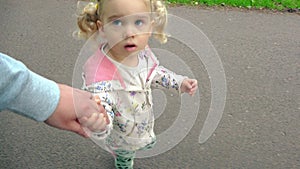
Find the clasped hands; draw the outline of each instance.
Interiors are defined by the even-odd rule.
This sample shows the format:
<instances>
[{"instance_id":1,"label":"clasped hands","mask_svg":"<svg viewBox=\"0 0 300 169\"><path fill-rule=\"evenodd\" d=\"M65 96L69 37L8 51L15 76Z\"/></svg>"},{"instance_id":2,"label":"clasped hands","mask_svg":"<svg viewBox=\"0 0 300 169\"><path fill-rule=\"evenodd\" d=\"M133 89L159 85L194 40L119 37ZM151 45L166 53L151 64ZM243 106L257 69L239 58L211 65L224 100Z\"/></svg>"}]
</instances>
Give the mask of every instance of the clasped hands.
<instances>
[{"instance_id":1,"label":"clasped hands","mask_svg":"<svg viewBox=\"0 0 300 169\"><path fill-rule=\"evenodd\" d=\"M89 137L90 135L90 133L88 132L102 132L106 130L106 126L111 123L110 122L107 114L106 111L98 111L100 112L95 112L91 114L88 116L83 116L79 118L78 119L79 123L86 129L90 130L86 131ZM100 98L98 97L100 96L94 96L96 97L91 97L91 99L94 99L98 106L101 107L102 107Z\"/></svg>"}]
</instances>

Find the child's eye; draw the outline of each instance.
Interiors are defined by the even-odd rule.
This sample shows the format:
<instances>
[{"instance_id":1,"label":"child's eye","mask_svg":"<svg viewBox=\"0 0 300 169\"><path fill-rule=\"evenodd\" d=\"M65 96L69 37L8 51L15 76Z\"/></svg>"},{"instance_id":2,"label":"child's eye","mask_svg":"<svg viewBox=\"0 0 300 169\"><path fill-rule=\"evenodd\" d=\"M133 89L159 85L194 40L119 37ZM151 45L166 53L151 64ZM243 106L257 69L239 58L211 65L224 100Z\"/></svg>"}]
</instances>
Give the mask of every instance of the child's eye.
<instances>
[{"instance_id":1,"label":"child's eye","mask_svg":"<svg viewBox=\"0 0 300 169\"><path fill-rule=\"evenodd\" d=\"M145 23L144 22L143 20L137 20L136 22L135 20L135 25L140 26L141 26Z\"/></svg>"},{"instance_id":2,"label":"child's eye","mask_svg":"<svg viewBox=\"0 0 300 169\"><path fill-rule=\"evenodd\" d=\"M113 23L112 24L117 26L121 26L122 24L121 20L115 20L111 22Z\"/></svg>"}]
</instances>

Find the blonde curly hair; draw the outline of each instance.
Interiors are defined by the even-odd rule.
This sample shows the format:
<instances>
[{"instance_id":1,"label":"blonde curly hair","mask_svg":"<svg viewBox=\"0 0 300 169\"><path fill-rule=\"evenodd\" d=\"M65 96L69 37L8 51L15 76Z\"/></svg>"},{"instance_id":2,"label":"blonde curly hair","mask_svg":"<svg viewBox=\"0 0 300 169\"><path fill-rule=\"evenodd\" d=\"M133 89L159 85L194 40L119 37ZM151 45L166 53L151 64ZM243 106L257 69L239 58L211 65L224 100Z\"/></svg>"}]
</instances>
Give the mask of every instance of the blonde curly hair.
<instances>
[{"instance_id":1,"label":"blonde curly hair","mask_svg":"<svg viewBox=\"0 0 300 169\"><path fill-rule=\"evenodd\" d=\"M103 8L105 8L103 5L106 0L96 0L92 1L87 1L90 2L86 5L84 7L77 17L77 23L79 30L75 32L76 36L83 39L87 39L94 34L98 29L97 22L99 19L100 21L103 14ZM166 43L167 41L167 36L164 30L166 26L167 22L167 10L165 4L162 0L143 0L149 7L153 16L154 25L153 28L153 36L162 43Z\"/></svg>"}]
</instances>

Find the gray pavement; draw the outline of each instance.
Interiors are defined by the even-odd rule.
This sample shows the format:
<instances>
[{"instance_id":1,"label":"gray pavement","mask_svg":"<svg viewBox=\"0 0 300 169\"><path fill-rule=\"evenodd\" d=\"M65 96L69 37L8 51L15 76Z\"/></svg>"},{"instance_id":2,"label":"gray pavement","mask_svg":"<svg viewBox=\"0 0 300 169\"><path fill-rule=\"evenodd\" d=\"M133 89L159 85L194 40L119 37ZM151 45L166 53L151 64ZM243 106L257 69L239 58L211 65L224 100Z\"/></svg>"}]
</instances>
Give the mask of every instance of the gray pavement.
<instances>
[{"instance_id":1,"label":"gray pavement","mask_svg":"<svg viewBox=\"0 0 300 169\"><path fill-rule=\"evenodd\" d=\"M231 10L219 9L200 9L184 7L171 7L170 13L188 20L202 30L216 49L223 64L226 76L227 87L226 104L223 117L217 129L211 138L203 144L198 144L198 138L207 114L210 104L211 95L209 78L202 62L187 56L191 52L180 48L180 44L172 43L168 47L177 52L192 70L198 80L201 99L199 112L196 121L188 135L176 146L167 152L153 157L138 159L134 162L136 168L156 169L173 168L187 169L210 168L300 168L300 110L299 83L300 33L300 18L297 14ZM31 0L6 1L0 0L0 51L8 54L22 61L35 72L61 83L72 84L72 76L74 67L78 54L83 42L74 40L72 33L76 27L74 12L76 8L76 1L66 0L45 1ZM5 111L0 113L0 168L17 169L32 168L30 169L69 168L93 168L106 169L113 168L113 160L111 156L91 141L72 133L55 129L48 126ZM172 112L177 112L178 106L173 106L179 101L170 96L166 110L156 121L156 133L164 132L176 120L176 114L172 116Z\"/></svg>"}]
</instances>

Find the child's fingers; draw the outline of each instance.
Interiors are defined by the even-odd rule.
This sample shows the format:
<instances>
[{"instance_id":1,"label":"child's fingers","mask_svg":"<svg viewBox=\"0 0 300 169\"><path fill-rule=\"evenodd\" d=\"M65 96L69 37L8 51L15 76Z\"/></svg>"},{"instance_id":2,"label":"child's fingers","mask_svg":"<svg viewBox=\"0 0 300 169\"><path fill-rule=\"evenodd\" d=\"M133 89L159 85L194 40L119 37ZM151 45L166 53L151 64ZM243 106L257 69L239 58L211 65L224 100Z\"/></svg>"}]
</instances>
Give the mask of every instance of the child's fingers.
<instances>
[{"instance_id":1,"label":"child's fingers","mask_svg":"<svg viewBox=\"0 0 300 169\"><path fill-rule=\"evenodd\" d=\"M197 86L197 80L193 79L192 78L191 83L192 87Z\"/></svg>"},{"instance_id":2,"label":"child's fingers","mask_svg":"<svg viewBox=\"0 0 300 169\"><path fill-rule=\"evenodd\" d=\"M86 126L89 127L93 126L95 123L98 123L102 121L104 116L102 113L93 113L88 119L86 122Z\"/></svg>"},{"instance_id":3,"label":"child's fingers","mask_svg":"<svg viewBox=\"0 0 300 169\"><path fill-rule=\"evenodd\" d=\"M104 128L105 130L106 124L107 126L106 121L107 121L103 114L101 113L102 114L96 113L95 113L89 118L87 118L80 121L84 122L82 124L83 126L88 128L90 130L94 132L98 132L103 130Z\"/></svg>"},{"instance_id":4,"label":"child's fingers","mask_svg":"<svg viewBox=\"0 0 300 169\"><path fill-rule=\"evenodd\" d=\"M191 91L189 94L192 96L194 96L195 92L196 91Z\"/></svg>"},{"instance_id":5,"label":"child's fingers","mask_svg":"<svg viewBox=\"0 0 300 169\"><path fill-rule=\"evenodd\" d=\"M88 129L93 132L101 132L106 129L106 125L107 125L109 121L106 113L99 113L97 112L92 114L90 115L92 116L88 117L84 116L84 117L78 119L78 120L81 125L82 126ZM88 133L87 134L88 136Z\"/></svg>"},{"instance_id":6,"label":"child's fingers","mask_svg":"<svg viewBox=\"0 0 300 169\"><path fill-rule=\"evenodd\" d=\"M190 90L190 88L191 90L193 86L192 85L193 83L191 79L189 79L186 84L186 88Z\"/></svg>"},{"instance_id":7,"label":"child's fingers","mask_svg":"<svg viewBox=\"0 0 300 169\"><path fill-rule=\"evenodd\" d=\"M195 87L194 89L193 87L189 92L190 95L193 95L196 91Z\"/></svg>"},{"instance_id":8,"label":"child's fingers","mask_svg":"<svg viewBox=\"0 0 300 169\"><path fill-rule=\"evenodd\" d=\"M95 94L94 99L99 106L101 106L101 100L99 96L97 94L96 96ZM105 120L108 125L110 122L107 114L105 110L105 114L104 112L99 112L102 114L103 114L106 120Z\"/></svg>"},{"instance_id":9,"label":"child's fingers","mask_svg":"<svg viewBox=\"0 0 300 169\"><path fill-rule=\"evenodd\" d=\"M98 114L97 113L93 113L89 118L85 117L81 118L80 123L81 121L81 123L84 127L88 127L88 128L94 124L97 120L98 118Z\"/></svg>"},{"instance_id":10,"label":"child's fingers","mask_svg":"<svg viewBox=\"0 0 300 169\"><path fill-rule=\"evenodd\" d=\"M104 117L101 121L100 118L98 121L88 128L94 132L100 132L104 130L105 130L106 125L106 121Z\"/></svg>"},{"instance_id":11,"label":"child's fingers","mask_svg":"<svg viewBox=\"0 0 300 169\"><path fill-rule=\"evenodd\" d=\"M94 99L99 106L101 103L100 97L97 95L96 96L95 94Z\"/></svg>"},{"instance_id":12,"label":"child's fingers","mask_svg":"<svg viewBox=\"0 0 300 169\"><path fill-rule=\"evenodd\" d=\"M106 124L109 124L110 122L107 112L103 113L100 114L103 114L104 118L105 118Z\"/></svg>"},{"instance_id":13,"label":"child's fingers","mask_svg":"<svg viewBox=\"0 0 300 169\"><path fill-rule=\"evenodd\" d=\"M110 121L108 117L107 112L105 117L104 117L107 125L110 124Z\"/></svg>"},{"instance_id":14,"label":"child's fingers","mask_svg":"<svg viewBox=\"0 0 300 169\"><path fill-rule=\"evenodd\" d=\"M197 81L196 79L192 79L191 84L192 88L190 90L189 94L193 96L198 88Z\"/></svg>"},{"instance_id":15,"label":"child's fingers","mask_svg":"<svg viewBox=\"0 0 300 169\"><path fill-rule=\"evenodd\" d=\"M194 85L191 90L194 91L196 91L198 89L198 85Z\"/></svg>"},{"instance_id":16,"label":"child's fingers","mask_svg":"<svg viewBox=\"0 0 300 169\"><path fill-rule=\"evenodd\" d=\"M197 80L195 79L185 79L182 84L181 91L184 92L191 94L189 95L194 95L194 94L198 87L197 86Z\"/></svg>"}]
</instances>

